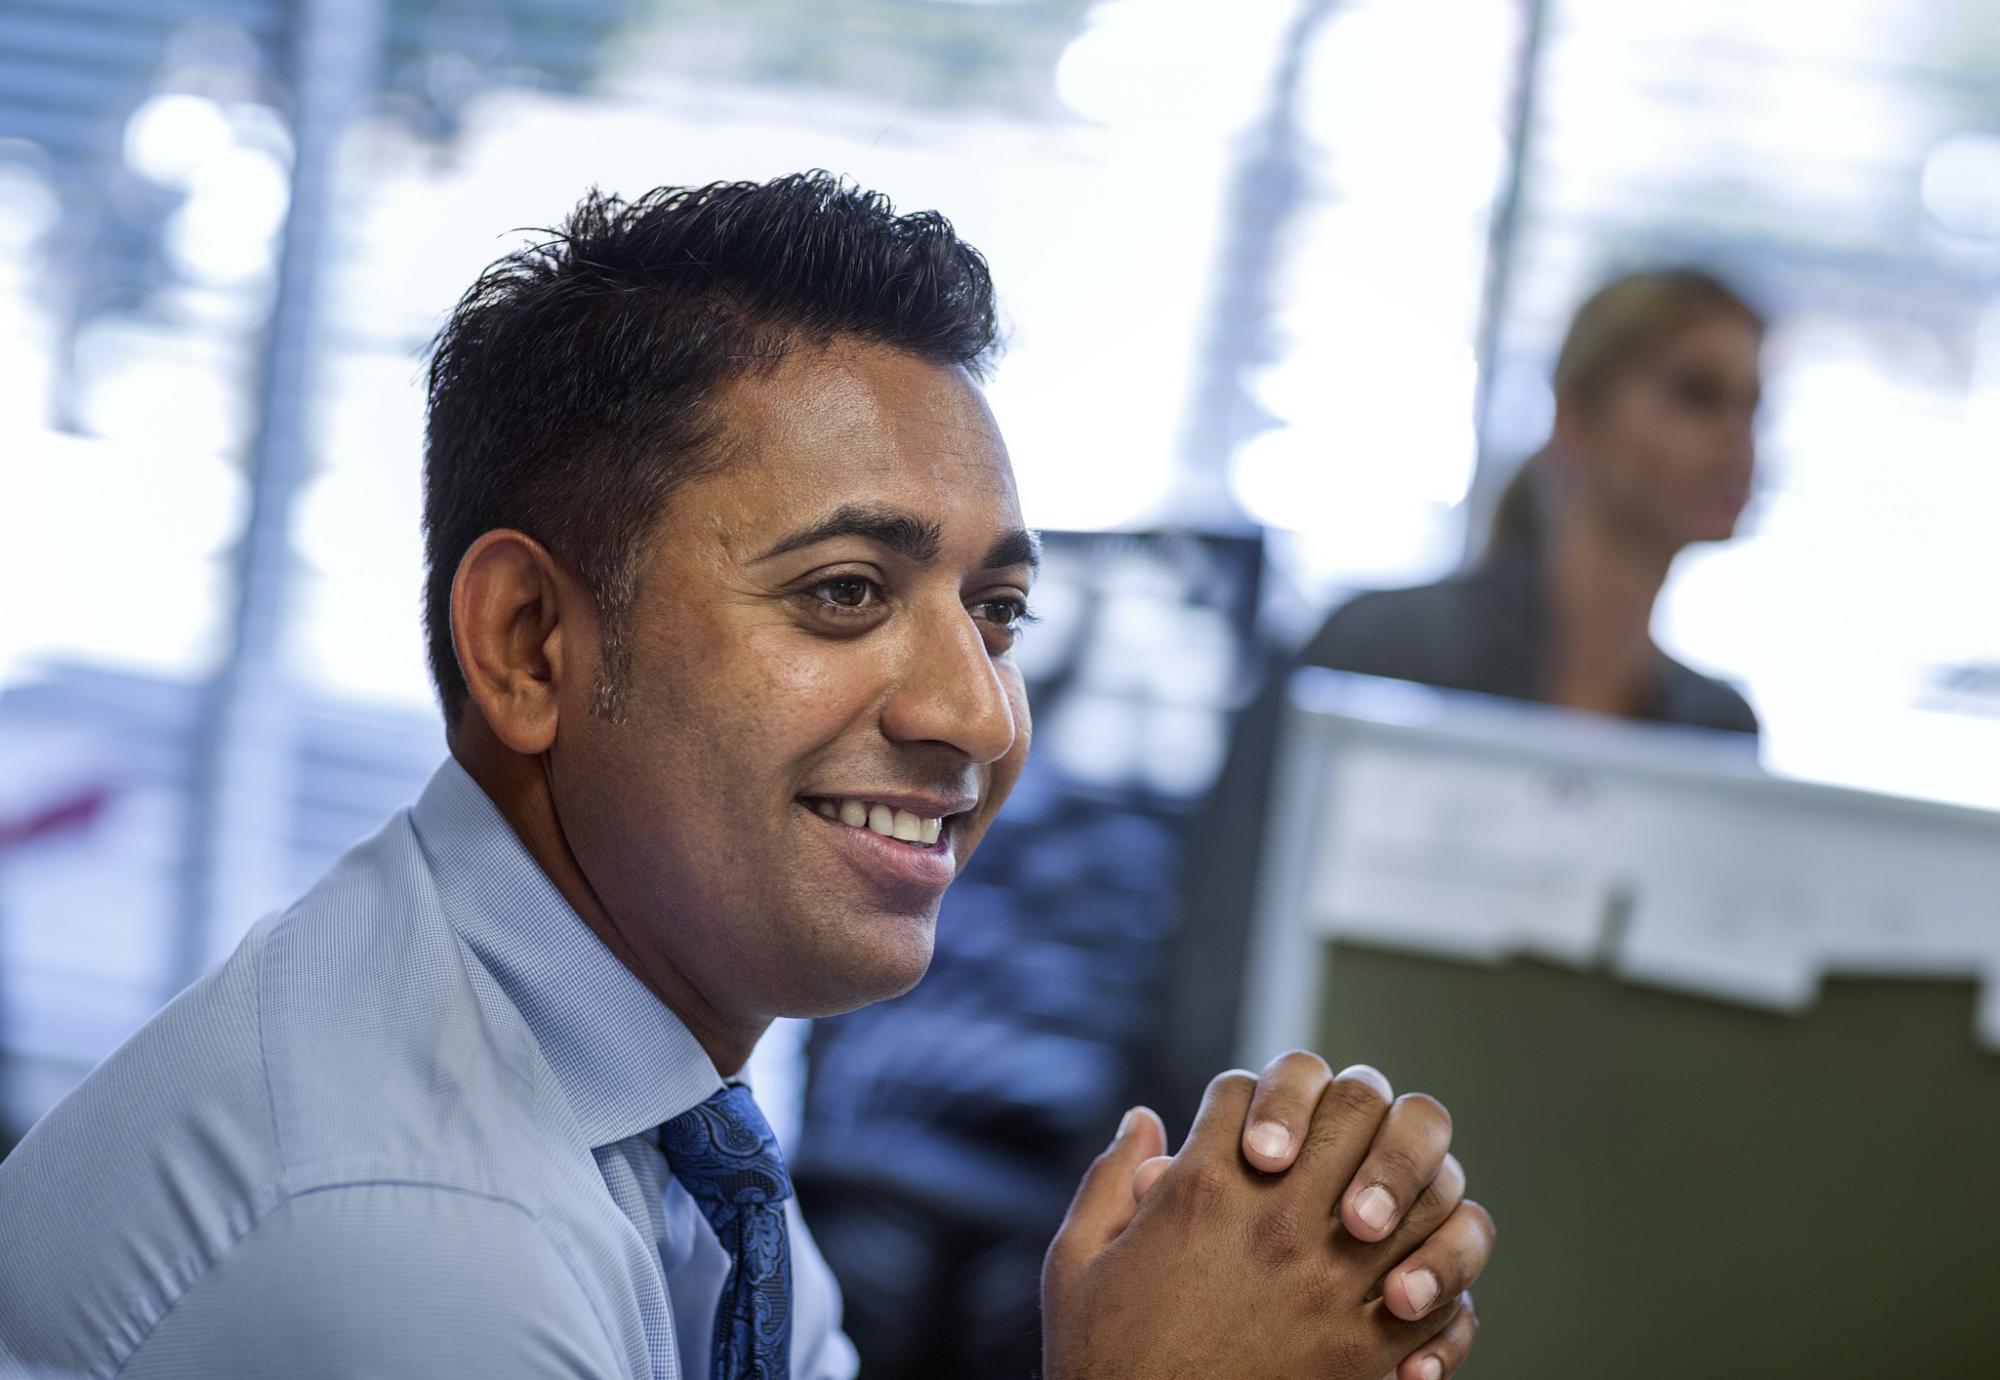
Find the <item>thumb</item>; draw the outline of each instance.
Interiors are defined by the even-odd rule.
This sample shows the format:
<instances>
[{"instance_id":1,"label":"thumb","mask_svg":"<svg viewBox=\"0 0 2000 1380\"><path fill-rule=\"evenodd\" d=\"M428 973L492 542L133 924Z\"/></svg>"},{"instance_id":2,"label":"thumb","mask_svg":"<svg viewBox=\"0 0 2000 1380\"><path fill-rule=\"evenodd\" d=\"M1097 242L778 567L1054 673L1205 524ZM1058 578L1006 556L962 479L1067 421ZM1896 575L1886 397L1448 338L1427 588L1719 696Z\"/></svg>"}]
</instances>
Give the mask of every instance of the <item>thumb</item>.
<instances>
[{"instance_id":1,"label":"thumb","mask_svg":"<svg viewBox=\"0 0 2000 1380\"><path fill-rule=\"evenodd\" d=\"M1127 1112L1112 1143L1098 1156L1084 1176L1070 1208L1059 1237L1065 1250L1083 1258L1094 1257L1131 1222L1139 1201L1134 1191L1135 1171L1143 1161L1164 1154L1166 1142L1164 1126L1154 1111L1136 1106Z\"/></svg>"}]
</instances>

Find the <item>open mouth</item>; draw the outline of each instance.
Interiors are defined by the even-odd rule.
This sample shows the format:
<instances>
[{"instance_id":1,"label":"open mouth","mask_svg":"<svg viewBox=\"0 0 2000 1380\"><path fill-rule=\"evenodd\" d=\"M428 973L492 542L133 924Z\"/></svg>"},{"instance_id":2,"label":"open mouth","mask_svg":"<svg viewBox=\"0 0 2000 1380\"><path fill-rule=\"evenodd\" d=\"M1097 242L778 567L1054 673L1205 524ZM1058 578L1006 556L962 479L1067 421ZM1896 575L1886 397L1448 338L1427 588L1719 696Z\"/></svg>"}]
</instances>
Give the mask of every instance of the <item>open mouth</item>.
<instances>
[{"instance_id":1,"label":"open mouth","mask_svg":"<svg viewBox=\"0 0 2000 1380\"><path fill-rule=\"evenodd\" d=\"M869 831L883 837L921 850L939 846L949 824L956 816L926 817L906 809L868 800L815 797L799 797L802 804L830 821L853 829Z\"/></svg>"}]
</instances>

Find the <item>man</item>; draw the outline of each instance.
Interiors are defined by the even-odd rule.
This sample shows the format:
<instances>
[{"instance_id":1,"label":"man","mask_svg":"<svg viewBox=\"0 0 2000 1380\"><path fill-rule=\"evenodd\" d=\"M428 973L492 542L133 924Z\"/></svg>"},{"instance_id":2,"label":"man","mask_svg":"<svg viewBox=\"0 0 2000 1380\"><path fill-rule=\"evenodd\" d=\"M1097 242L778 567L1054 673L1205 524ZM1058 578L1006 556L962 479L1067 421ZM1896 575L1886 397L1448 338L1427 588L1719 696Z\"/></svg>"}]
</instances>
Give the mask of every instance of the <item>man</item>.
<instances>
[{"instance_id":1,"label":"man","mask_svg":"<svg viewBox=\"0 0 2000 1380\"><path fill-rule=\"evenodd\" d=\"M804 1229L773 1141L737 1073L773 1017L828 1015L905 991L924 974L941 894L1007 797L1028 749L1029 720L1010 650L1027 619L1037 546L1020 522L1008 460L974 378L994 341L993 292L982 260L936 215L896 217L884 201L816 175L583 202L562 234L493 267L460 302L432 364L426 474L427 624L452 755L422 797L120 1049L0 1167L0 1353L16 1364L139 1380L200 1376L840 1377L855 1374L833 1284ZM1433 1380L1457 1367L1476 1326L1462 1292L1485 1263L1492 1227L1464 1193L1443 1110L1426 1098L1392 1099L1380 1075L1289 1055L1264 1073L1216 1079L1186 1146L1168 1160L1159 1120L1136 1108L1087 1177L1047 1263L1045 1301L1049 1377L1316 1375Z\"/></svg>"}]
</instances>

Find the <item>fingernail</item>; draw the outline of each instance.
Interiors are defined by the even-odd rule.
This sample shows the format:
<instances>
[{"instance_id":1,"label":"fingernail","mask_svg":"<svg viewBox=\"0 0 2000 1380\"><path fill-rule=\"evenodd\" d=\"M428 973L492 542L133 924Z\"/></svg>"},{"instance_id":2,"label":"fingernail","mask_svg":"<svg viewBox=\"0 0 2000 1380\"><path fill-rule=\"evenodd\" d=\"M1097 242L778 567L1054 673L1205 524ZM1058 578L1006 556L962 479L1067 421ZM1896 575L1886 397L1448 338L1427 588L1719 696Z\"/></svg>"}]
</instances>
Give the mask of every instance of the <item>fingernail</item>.
<instances>
[{"instance_id":1,"label":"fingernail","mask_svg":"<svg viewBox=\"0 0 2000 1380\"><path fill-rule=\"evenodd\" d=\"M1420 1360L1417 1367L1418 1375L1424 1380L1441 1380L1443 1369L1442 1361L1434 1356L1427 1356Z\"/></svg>"},{"instance_id":2,"label":"fingernail","mask_svg":"<svg viewBox=\"0 0 2000 1380\"><path fill-rule=\"evenodd\" d=\"M1380 1185L1372 1185L1355 1198L1354 1206L1356 1214L1371 1230L1380 1233L1387 1230L1395 1214L1395 1202L1390 1193Z\"/></svg>"},{"instance_id":3,"label":"fingernail","mask_svg":"<svg viewBox=\"0 0 2000 1380\"><path fill-rule=\"evenodd\" d=\"M1125 1113L1119 1124L1114 1139L1122 1140L1131 1132L1135 1125L1140 1112L1140 1108L1132 1107Z\"/></svg>"},{"instance_id":4,"label":"fingernail","mask_svg":"<svg viewBox=\"0 0 2000 1380\"><path fill-rule=\"evenodd\" d=\"M1259 1155L1273 1159L1282 1158L1289 1150L1291 1138L1286 1128L1278 1123L1266 1121L1254 1125L1247 1134L1247 1141L1250 1148Z\"/></svg>"},{"instance_id":5,"label":"fingernail","mask_svg":"<svg viewBox=\"0 0 2000 1380\"><path fill-rule=\"evenodd\" d=\"M1405 1294L1412 1309L1421 1314L1430 1307L1438 1295L1438 1282L1434 1274L1428 1270L1417 1270L1405 1276Z\"/></svg>"}]
</instances>

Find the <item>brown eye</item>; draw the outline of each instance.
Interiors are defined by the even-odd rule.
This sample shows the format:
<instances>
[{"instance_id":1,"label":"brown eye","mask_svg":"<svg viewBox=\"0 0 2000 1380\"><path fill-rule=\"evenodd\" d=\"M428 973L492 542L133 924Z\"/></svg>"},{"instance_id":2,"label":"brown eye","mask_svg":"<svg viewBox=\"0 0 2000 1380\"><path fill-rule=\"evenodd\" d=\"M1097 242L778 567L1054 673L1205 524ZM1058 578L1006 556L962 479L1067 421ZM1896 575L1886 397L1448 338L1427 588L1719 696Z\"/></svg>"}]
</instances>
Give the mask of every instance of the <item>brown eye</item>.
<instances>
[{"instance_id":1,"label":"brown eye","mask_svg":"<svg viewBox=\"0 0 2000 1380\"><path fill-rule=\"evenodd\" d=\"M1024 601L1017 598L999 598L982 601L972 607L975 616L993 624L1010 635L1017 635L1029 624L1035 621L1035 615L1029 611Z\"/></svg>"},{"instance_id":2,"label":"brown eye","mask_svg":"<svg viewBox=\"0 0 2000 1380\"><path fill-rule=\"evenodd\" d=\"M813 586L813 593L826 602L840 607L856 609L867 607L880 596L874 582L862 576L838 576Z\"/></svg>"}]
</instances>

